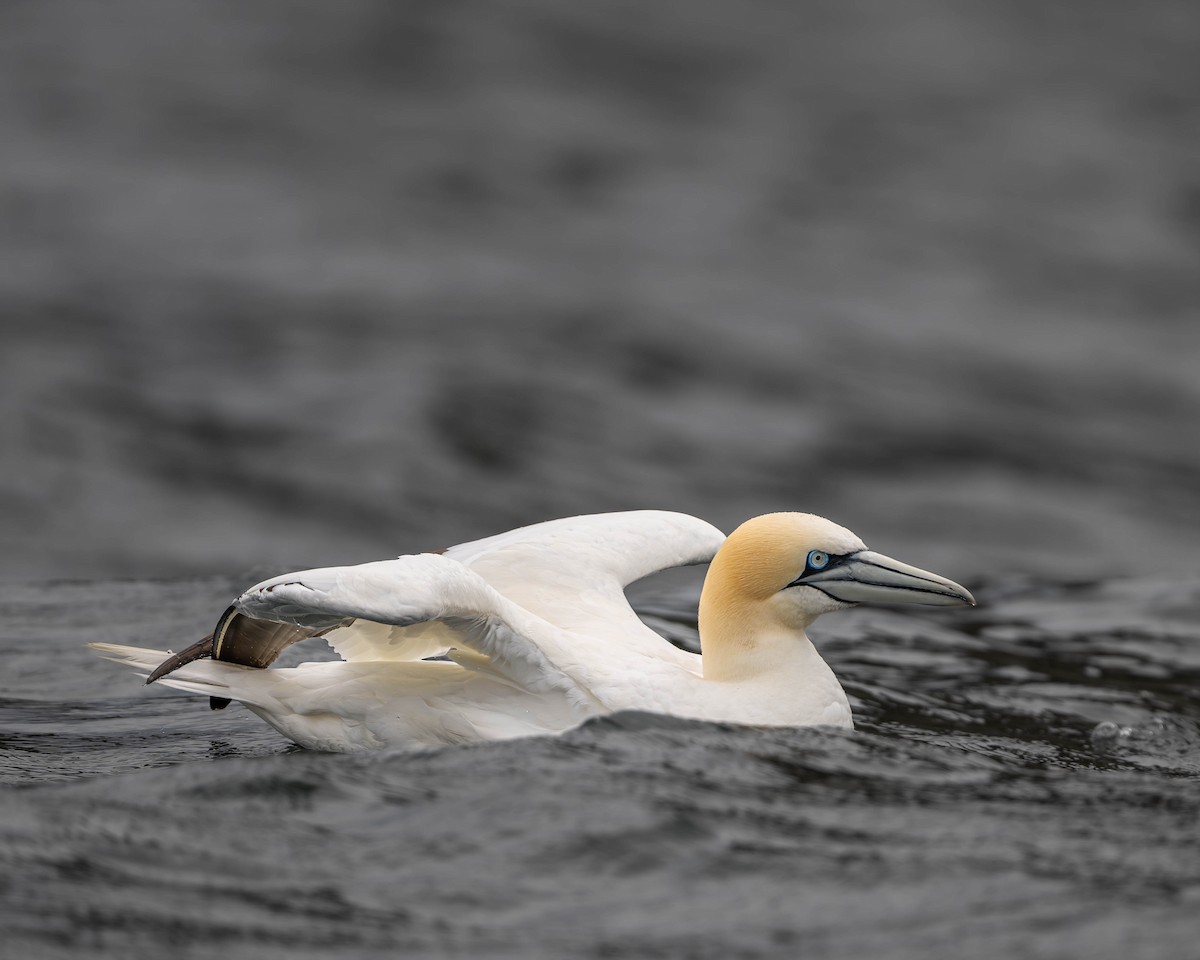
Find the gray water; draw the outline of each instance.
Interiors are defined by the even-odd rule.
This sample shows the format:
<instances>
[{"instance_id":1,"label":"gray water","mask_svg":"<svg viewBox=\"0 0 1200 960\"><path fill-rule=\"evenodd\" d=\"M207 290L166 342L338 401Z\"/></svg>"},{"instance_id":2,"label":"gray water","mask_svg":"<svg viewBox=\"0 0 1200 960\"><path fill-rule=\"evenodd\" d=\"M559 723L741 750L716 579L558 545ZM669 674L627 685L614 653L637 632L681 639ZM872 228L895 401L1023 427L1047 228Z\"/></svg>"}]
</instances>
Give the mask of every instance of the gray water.
<instances>
[{"instance_id":1,"label":"gray water","mask_svg":"<svg viewBox=\"0 0 1200 960\"><path fill-rule=\"evenodd\" d=\"M639 4L298 2L239 5L41 0L0 5L0 730L0 934L12 956L948 957L1191 958L1200 932L1200 565L1200 13L1178 2L1025 4L648 2ZM856 611L822 620L813 634L853 699L855 732L743 730L635 714L601 720L561 737L401 756L341 757L298 752L246 712L151 688L82 648L93 639L175 648L204 634L237 590L271 573L435 548L555 516L641 506L685 510L725 527L775 508L817 511L853 528L875 549L965 582L982 602L972 611ZM694 643L695 578L638 585L638 610L679 643Z\"/></svg>"},{"instance_id":2,"label":"gray water","mask_svg":"<svg viewBox=\"0 0 1200 960\"><path fill-rule=\"evenodd\" d=\"M42 644L5 648L0 761L4 923L11 956L280 956L473 956L1192 957L1200 899L1200 580L980 584L978 610L933 615L857 610L822 622L820 647L847 686L859 723L856 731L742 729L641 714L617 714L562 736L406 755L325 756L294 749L240 706L212 714L203 699L148 689L65 643L48 669L45 648L67 634L113 638L154 632L169 616L220 604L229 584L210 581L63 583L17 589L2 606L8 632ZM685 644L695 637L688 591L642 594L640 611Z\"/></svg>"}]
</instances>

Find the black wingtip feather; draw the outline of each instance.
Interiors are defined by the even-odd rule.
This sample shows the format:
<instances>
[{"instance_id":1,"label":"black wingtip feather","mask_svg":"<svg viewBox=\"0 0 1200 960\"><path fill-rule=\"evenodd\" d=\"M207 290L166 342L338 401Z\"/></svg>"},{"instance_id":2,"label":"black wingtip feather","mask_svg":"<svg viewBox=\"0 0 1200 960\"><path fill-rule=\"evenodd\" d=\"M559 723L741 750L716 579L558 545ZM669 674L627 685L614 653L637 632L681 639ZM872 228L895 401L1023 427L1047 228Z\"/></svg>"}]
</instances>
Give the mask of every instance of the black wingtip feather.
<instances>
[{"instance_id":1,"label":"black wingtip feather","mask_svg":"<svg viewBox=\"0 0 1200 960\"><path fill-rule=\"evenodd\" d=\"M213 638L211 634L201 640L164 660L147 678L146 683L150 684L176 670L182 666L195 660L212 656Z\"/></svg>"}]
</instances>

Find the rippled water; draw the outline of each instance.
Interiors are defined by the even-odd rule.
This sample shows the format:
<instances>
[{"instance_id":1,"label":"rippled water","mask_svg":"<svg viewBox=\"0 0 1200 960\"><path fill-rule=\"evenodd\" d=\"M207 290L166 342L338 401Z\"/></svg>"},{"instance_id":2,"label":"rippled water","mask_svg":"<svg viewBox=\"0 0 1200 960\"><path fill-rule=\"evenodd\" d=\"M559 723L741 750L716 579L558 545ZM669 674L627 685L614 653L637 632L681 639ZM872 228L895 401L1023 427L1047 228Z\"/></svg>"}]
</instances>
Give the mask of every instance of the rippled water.
<instances>
[{"instance_id":1,"label":"rippled water","mask_svg":"<svg viewBox=\"0 0 1200 960\"><path fill-rule=\"evenodd\" d=\"M220 608L233 583L212 581L69 583L6 590L0 800L1 918L13 956L301 956L676 957L1186 957L1194 948L1200 897L1200 582L974 583L979 609L922 613L860 610L822 620L817 641L850 692L858 723L856 731L743 729L640 714L602 718L566 735L409 755L339 756L300 752L240 707L212 714L201 699L141 687L131 675L82 651L87 639L161 640L173 621ZM694 642L694 593L689 586L638 591L640 612L683 644Z\"/></svg>"}]
</instances>

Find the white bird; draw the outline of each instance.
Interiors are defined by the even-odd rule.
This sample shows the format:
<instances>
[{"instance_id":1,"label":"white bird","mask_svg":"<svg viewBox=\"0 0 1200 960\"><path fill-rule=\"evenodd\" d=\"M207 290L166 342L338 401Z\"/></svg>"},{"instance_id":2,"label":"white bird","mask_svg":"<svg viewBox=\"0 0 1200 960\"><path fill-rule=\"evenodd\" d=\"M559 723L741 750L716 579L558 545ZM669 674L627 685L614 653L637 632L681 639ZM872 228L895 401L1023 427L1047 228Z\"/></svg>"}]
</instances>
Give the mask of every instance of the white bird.
<instances>
[{"instance_id":1,"label":"white bird","mask_svg":"<svg viewBox=\"0 0 1200 960\"><path fill-rule=\"evenodd\" d=\"M869 551L855 534L819 516L799 513L768 514L747 521L726 539L716 527L694 517L659 510L560 518L430 554L286 574L258 583L235 600L212 635L178 654L112 644L90 644L103 654L178 689L211 695L214 708L236 699L304 748L338 751L456 744L562 732L593 716L629 709L750 725L851 727L851 712L844 690L805 633L817 616L865 602L973 605L971 593L950 580ZM702 656L677 648L644 624L631 609L622 588L659 570L710 561L698 608ZM321 635L343 659L264 670L290 642Z\"/></svg>"}]
</instances>

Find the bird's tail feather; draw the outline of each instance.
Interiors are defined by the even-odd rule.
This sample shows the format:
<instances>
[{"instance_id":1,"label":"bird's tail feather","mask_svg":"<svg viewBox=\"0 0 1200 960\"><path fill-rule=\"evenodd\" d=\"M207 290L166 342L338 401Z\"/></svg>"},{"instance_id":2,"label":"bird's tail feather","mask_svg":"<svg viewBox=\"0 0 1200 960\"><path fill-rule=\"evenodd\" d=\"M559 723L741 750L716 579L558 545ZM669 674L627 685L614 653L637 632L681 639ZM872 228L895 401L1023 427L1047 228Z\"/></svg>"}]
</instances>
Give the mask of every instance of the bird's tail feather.
<instances>
[{"instance_id":1,"label":"bird's tail feather","mask_svg":"<svg viewBox=\"0 0 1200 960\"><path fill-rule=\"evenodd\" d=\"M154 682L190 693L200 694L220 699L235 699L247 704L267 707L274 698L256 696L251 684L244 683L247 674L262 674L260 669L222 661L203 659L185 664L170 674ZM170 656L171 652L125 645L95 642L87 645L106 659L128 666L147 678L161 662Z\"/></svg>"}]
</instances>

